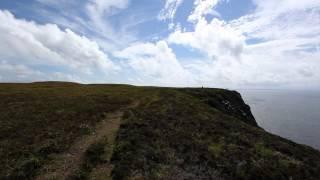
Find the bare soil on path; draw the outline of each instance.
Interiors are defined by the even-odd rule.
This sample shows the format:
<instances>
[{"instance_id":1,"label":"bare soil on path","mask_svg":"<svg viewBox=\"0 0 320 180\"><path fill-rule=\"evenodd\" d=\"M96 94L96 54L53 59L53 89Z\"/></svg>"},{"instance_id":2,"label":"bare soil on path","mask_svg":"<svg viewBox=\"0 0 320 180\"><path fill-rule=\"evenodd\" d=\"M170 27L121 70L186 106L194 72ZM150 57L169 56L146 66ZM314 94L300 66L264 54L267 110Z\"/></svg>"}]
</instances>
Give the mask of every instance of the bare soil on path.
<instances>
[{"instance_id":1,"label":"bare soil on path","mask_svg":"<svg viewBox=\"0 0 320 180\"><path fill-rule=\"evenodd\" d=\"M116 136L117 132L120 126L123 114L123 110L118 111L106 114L106 117L95 126L95 130L91 133L89 135L85 135L76 140L74 144L64 153L55 155L52 159L49 164L45 165L40 171L40 175L34 179L41 180L48 180L46 179L55 180L55 179L60 180L67 179L71 176L75 174L80 169L83 162L84 157L87 150L91 145L100 141L106 138L112 149ZM93 169L89 179L98 179L102 176L107 177L111 177L112 165L109 163L97 167ZM137 103L135 103L127 108L137 106Z\"/></svg>"}]
</instances>

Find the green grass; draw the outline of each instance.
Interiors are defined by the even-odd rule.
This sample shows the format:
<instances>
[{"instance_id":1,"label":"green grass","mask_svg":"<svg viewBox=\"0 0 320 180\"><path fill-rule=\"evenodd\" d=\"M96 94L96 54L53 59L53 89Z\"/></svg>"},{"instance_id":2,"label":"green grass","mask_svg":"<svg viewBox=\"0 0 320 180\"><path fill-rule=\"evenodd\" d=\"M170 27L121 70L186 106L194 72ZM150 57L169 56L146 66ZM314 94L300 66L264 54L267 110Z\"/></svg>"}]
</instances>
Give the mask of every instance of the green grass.
<instances>
[{"instance_id":1,"label":"green grass","mask_svg":"<svg viewBox=\"0 0 320 180\"><path fill-rule=\"evenodd\" d=\"M223 143L211 143L208 147L208 151L216 158L220 157L222 154L224 150L224 148L225 148Z\"/></svg>"},{"instance_id":2,"label":"green grass","mask_svg":"<svg viewBox=\"0 0 320 180\"><path fill-rule=\"evenodd\" d=\"M90 146L83 161L82 177L88 177L92 169L99 164L111 163L104 161L105 154L112 154L111 162L114 166L112 173L113 179L257 179L313 179L320 179L320 153L312 148L294 143L290 141L266 132L257 125L248 107L237 92L220 89L201 89L191 88L187 89L144 87L138 87L123 85L83 85L71 83L48 82L29 84L0 84L0 179L32 179L45 163L49 163L53 155L67 151L77 138L92 132L95 125L103 119L106 113L124 109L125 113L115 143L107 145L101 142ZM127 109L126 107L134 102L140 102L137 107ZM108 147L113 147L113 152L109 152Z\"/></svg>"},{"instance_id":3,"label":"green grass","mask_svg":"<svg viewBox=\"0 0 320 180\"><path fill-rule=\"evenodd\" d=\"M264 158L269 159L267 158L271 158L274 156L275 152L272 150L266 147L265 146L263 143L256 143L254 147L255 150L257 154Z\"/></svg>"}]
</instances>

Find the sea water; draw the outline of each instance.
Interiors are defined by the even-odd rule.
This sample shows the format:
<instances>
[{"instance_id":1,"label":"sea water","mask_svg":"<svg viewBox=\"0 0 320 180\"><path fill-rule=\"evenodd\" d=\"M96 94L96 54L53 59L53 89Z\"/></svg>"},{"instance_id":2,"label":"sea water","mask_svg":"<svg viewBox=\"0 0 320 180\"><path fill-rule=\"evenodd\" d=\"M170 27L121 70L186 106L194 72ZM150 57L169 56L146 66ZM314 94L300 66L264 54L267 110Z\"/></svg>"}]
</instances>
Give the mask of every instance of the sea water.
<instances>
[{"instance_id":1,"label":"sea water","mask_svg":"<svg viewBox=\"0 0 320 180\"><path fill-rule=\"evenodd\" d=\"M251 107L251 110L259 126L272 133L291 140L298 143L308 145L320 150L320 91L285 90L238 90L247 104Z\"/></svg>"}]
</instances>

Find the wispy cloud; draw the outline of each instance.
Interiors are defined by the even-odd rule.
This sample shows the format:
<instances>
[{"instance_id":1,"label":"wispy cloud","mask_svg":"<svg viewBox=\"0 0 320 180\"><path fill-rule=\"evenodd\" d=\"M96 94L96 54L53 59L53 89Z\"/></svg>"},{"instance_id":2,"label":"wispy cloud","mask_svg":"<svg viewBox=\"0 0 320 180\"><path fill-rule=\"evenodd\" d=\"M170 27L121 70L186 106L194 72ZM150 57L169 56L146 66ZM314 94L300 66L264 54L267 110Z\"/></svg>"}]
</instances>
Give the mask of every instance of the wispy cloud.
<instances>
[{"instance_id":1,"label":"wispy cloud","mask_svg":"<svg viewBox=\"0 0 320 180\"><path fill-rule=\"evenodd\" d=\"M54 1L50 0L36 0L40 3L50 8L54 7L56 11L52 11L45 9L41 12L42 15L51 19L51 21L59 25L69 28L87 35L92 38L104 43L101 44L106 51L111 51L125 46L136 39L135 35L130 31L119 31L119 28L126 29L119 27L115 28L111 21L112 16L116 15L123 10L127 8L130 4L130 0L110 0L106 1L102 0L93 0L81 1L71 0L67 1L63 0ZM127 26L124 23L123 26Z\"/></svg>"},{"instance_id":2,"label":"wispy cloud","mask_svg":"<svg viewBox=\"0 0 320 180\"><path fill-rule=\"evenodd\" d=\"M214 7L222 0L195 0L194 3L194 7L195 5L193 12L189 15L188 20L192 22L195 22L201 19L205 15L211 14L212 15L219 16L219 13L214 10Z\"/></svg>"},{"instance_id":3,"label":"wispy cloud","mask_svg":"<svg viewBox=\"0 0 320 180\"><path fill-rule=\"evenodd\" d=\"M174 19L176 12L179 7L183 2L183 0L165 0L166 2L165 1L165 6L160 12L158 16L159 19L162 20L170 19L170 20Z\"/></svg>"}]
</instances>

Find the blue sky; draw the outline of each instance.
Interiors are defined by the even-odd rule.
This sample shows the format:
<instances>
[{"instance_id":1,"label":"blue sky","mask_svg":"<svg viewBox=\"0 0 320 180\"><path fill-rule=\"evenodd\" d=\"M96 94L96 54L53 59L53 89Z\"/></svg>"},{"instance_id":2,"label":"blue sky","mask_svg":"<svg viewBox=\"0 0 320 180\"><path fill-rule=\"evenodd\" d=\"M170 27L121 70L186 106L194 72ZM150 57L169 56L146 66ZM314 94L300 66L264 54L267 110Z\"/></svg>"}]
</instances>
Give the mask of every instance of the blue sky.
<instances>
[{"instance_id":1,"label":"blue sky","mask_svg":"<svg viewBox=\"0 0 320 180\"><path fill-rule=\"evenodd\" d=\"M199 0L14 0L1 0L0 8L0 82L24 82L54 80L73 81L84 83L123 83L139 85L174 86L201 86L231 88L263 88L320 89L320 1L316 0Z\"/></svg>"}]
</instances>

